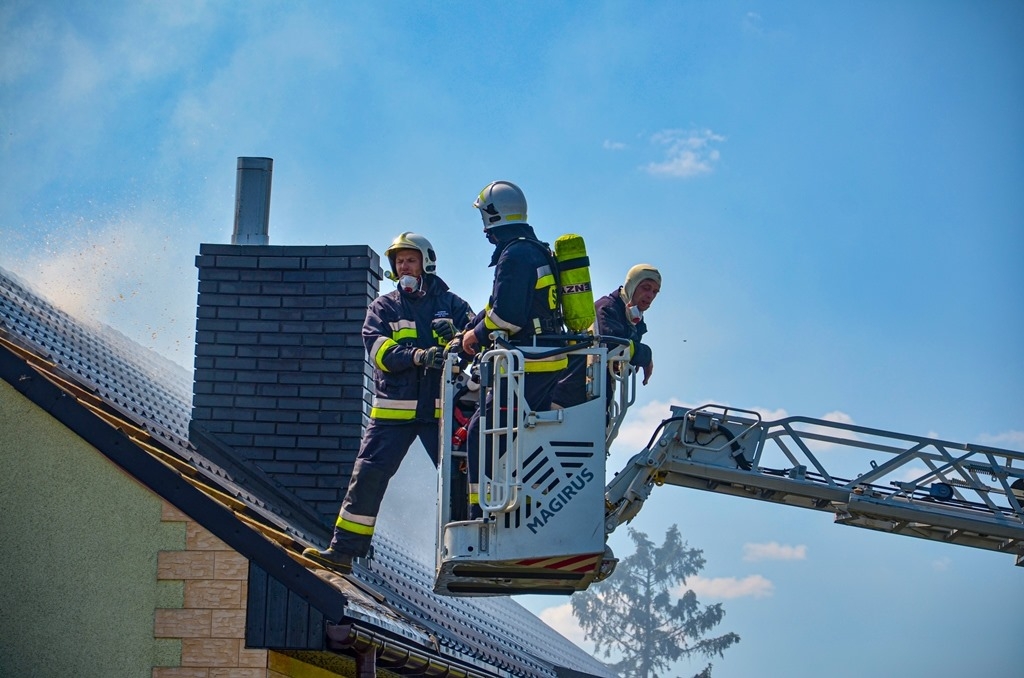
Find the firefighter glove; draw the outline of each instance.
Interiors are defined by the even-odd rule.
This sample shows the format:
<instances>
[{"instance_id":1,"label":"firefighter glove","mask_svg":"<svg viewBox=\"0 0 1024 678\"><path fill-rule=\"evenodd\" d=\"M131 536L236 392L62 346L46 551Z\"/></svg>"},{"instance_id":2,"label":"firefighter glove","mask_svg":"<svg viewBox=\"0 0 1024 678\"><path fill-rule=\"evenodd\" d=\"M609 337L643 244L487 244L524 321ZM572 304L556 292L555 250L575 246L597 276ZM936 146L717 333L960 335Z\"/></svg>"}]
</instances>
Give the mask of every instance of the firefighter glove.
<instances>
[{"instance_id":1,"label":"firefighter glove","mask_svg":"<svg viewBox=\"0 0 1024 678\"><path fill-rule=\"evenodd\" d=\"M457 330L453 321L449 318L437 318L432 321L431 326L433 330L444 343L451 341L456 336Z\"/></svg>"},{"instance_id":2,"label":"firefighter glove","mask_svg":"<svg viewBox=\"0 0 1024 678\"><path fill-rule=\"evenodd\" d=\"M417 349L414 355L414 363L427 369L435 369L439 370L443 368L445 358L443 349L437 346L426 349Z\"/></svg>"},{"instance_id":3,"label":"firefighter glove","mask_svg":"<svg viewBox=\"0 0 1024 678\"><path fill-rule=\"evenodd\" d=\"M462 339L461 335L457 335L448 342L444 349L446 355L450 353L455 353L460 359L464 359L468 357L463 353L462 346Z\"/></svg>"}]
</instances>

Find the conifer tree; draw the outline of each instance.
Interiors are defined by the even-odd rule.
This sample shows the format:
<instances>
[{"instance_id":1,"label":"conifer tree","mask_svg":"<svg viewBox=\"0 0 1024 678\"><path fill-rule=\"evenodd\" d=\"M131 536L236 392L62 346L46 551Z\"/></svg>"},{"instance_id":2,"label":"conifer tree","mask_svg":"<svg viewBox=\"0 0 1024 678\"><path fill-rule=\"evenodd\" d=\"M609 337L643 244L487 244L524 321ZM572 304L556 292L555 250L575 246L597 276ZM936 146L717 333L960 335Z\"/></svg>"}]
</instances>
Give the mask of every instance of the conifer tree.
<instances>
[{"instance_id":1,"label":"conifer tree","mask_svg":"<svg viewBox=\"0 0 1024 678\"><path fill-rule=\"evenodd\" d=\"M636 547L635 553L621 560L611 577L572 597L572 610L587 638L595 643L597 656L622 658L610 666L624 678L658 678L680 658L698 655L710 658L724 656L724 651L741 639L732 632L714 637L705 636L721 622L725 613L720 603L707 606L701 604L692 590L687 589L680 598L673 600L672 590L700 571L705 565L702 550L691 548L682 539L677 526L673 525L666 532L664 544L657 546L643 533L632 529L628 532ZM712 666L709 662L694 678L710 678Z\"/></svg>"}]
</instances>

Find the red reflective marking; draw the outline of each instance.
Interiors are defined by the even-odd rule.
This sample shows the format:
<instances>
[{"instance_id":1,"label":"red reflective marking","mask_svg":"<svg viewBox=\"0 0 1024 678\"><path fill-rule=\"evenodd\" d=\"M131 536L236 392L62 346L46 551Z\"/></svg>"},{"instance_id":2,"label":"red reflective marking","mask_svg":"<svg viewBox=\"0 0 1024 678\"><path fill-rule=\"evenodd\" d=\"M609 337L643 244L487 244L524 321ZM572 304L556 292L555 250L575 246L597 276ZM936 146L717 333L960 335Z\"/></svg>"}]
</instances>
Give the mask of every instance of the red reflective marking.
<instances>
[{"instance_id":1,"label":"red reflective marking","mask_svg":"<svg viewBox=\"0 0 1024 678\"><path fill-rule=\"evenodd\" d=\"M601 558L601 554L585 554L572 557L559 559L555 557L549 558L539 558L514 561L516 565L525 567L538 568L557 570L567 569L574 572L583 571L591 568Z\"/></svg>"}]
</instances>

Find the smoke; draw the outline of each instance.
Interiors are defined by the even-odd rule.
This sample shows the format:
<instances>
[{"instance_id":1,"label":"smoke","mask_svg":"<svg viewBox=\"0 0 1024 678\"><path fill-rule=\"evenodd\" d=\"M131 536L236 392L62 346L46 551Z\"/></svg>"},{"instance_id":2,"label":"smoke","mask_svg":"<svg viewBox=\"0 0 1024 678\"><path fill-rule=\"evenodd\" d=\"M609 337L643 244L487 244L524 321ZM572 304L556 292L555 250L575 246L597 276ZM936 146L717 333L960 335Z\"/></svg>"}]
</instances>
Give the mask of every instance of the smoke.
<instances>
[{"instance_id":1,"label":"smoke","mask_svg":"<svg viewBox=\"0 0 1024 678\"><path fill-rule=\"evenodd\" d=\"M77 218L63 223L50 223L46 234L33 242L24 231L5 248L2 264L28 282L55 305L83 321L111 326L138 343L191 370L194 348L196 281L194 257L198 250L197 241L176 224L174 218L154 209L133 208L128 211L96 219Z\"/></svg>"}]
</instances>

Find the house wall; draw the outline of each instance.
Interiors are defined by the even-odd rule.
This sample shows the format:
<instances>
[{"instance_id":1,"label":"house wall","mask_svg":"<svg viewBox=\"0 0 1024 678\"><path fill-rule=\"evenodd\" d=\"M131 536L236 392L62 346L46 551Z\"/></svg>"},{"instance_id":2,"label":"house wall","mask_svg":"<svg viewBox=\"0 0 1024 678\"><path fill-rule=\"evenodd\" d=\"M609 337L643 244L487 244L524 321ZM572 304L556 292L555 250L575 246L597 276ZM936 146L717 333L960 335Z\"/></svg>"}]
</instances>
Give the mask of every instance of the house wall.
<instances>
[{"instance_id":1,"label":"house wall","mask_svg":"<svg viewBox=\"0 0 1024 678\"><path fill-rule=\"evenodd\" d=\"M156 581L157 553L163 549L184 549L187 535L182 523L161 523L161 500L121 471L105 457L7 384L0 380L0 535L3 545L0 558L0 676L100 676L137 678L150 675L152 666L176 663L182 641L153 638L154 609L172 606L180 595L174 584Z\"/></svg>"},{"instance_id":2,"label":"house wall","mask_svg":"<svg viewBox=\"0 0 1024 678\"><path fill-rule=\"evenodd\" d=\"M327 653L281 653L244 647L248 561L195 521L120 470L103 455L10 386L0 380L0 458L5 472L0 475L0 582L0 676L63 676L117 678L336 678L357 675L352 659Z\"/></svg>"},{"instance_id":3,"label":"house wall","mask_svg":"<svg viewBox=\"0 0 1024 678\"><path fill-rule=\"evenodd\" d=\"M152 678L267 678L268 651L244 648L248 561L171 504L163 502L161 519L165 525L174 525L184 530L185 540L182 549L164 550L159 553L156 575L159 584L173 588L177 596L155 611L153 634L156 638L180 642L180 652L175 666L154 668Z\"/></svg>"}]
</instances>

